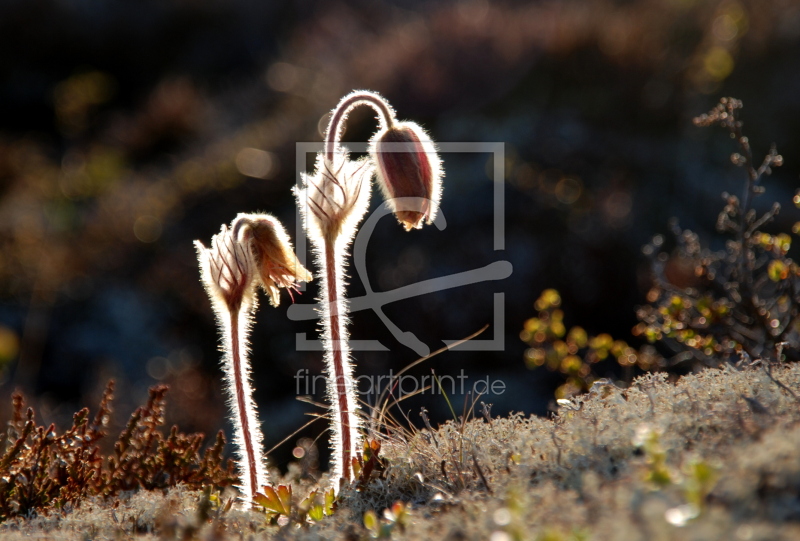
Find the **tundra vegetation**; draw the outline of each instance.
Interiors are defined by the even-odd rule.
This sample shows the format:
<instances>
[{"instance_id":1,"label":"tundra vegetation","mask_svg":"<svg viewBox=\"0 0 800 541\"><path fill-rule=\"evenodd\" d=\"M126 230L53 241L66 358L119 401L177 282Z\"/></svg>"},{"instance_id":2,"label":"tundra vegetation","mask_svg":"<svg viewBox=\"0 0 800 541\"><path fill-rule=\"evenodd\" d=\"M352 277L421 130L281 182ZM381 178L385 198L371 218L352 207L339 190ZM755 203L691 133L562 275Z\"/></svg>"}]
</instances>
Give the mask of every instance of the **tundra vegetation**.
<instances>
[{"instance_id":1,"label":"tundra vegetation","mask_svg":"<svg viewBox=\"0 0 800 541\"><path fill-rule=\"evenodd\" d=\"M147 404L137 409L108 455L102 448L114 391L110 383L94 416L86 408L75 414L73 425L59 434L56 426L38 426L20 394L15 396L0 466L0 516L3 538L268 539L422 539L563 540L606 539L792 539L800 538L800 368L797 364L800 268L787 256L792 237L789 232L766 233L765 227L781 208L777 204L759 217L752 200L764 192L763 179L784 160L773 147L758 165L739 118L741 102L728 97L695 124L727 128L739 147L731 159L746 172L742 198L725 193L717 229L729 237L723 251L711 252L695 234L671 223L675 250L659 235L643 251L652 261L653 285L632 334L649 342L638 348L605 334L591 336L579 326L565 327L559 292L546 289L536 303L537 315L523 323L520 338L530 346L524 359L530 368L545 367L565 375L553 413L547 418L517 414L497 418L479 395L451 405L453 419L435 428L422 410L423 428L415 427L387 400L364 412L338 380L349 371L341 258L365 209L373 166L388 198L413 198L413 206L395 207L396 218L408 229L433 218L441 190L439 165L423 133L408 123L396 123L392 109L355 94L342 100L328 127L325 150L298 197L324 282L322 303L335 455L330 473L320 474L301 456L284 471L261 471L259 437L237 434L237 467L223 459L224 437L203 451L204 436L162 432L166 387L153 387ZM233 329L246 329L255 304L255 285L262 285L276 304L277 289L312 277L293 259L290 245L280 242L283 266L267 258L262 233L282 238L279 226L260 232L253 217L240 217L216 236L210 249L198 247L204 279L222 325L234 426L257 419L245 382L247 349ZM365 101L383 115L370 158L354 163L336 145L348 108ZM382 142L403 143L414 149L397 162L380 155ZM603 360L616 360L622 375L618 380L596 377L594 367ZM666 270L677 262L693 279L677 284ZM304 455L314 453L314 442L304 442ZM677 367L692 372L677 378Z\"/></svg>"}]
</instances>

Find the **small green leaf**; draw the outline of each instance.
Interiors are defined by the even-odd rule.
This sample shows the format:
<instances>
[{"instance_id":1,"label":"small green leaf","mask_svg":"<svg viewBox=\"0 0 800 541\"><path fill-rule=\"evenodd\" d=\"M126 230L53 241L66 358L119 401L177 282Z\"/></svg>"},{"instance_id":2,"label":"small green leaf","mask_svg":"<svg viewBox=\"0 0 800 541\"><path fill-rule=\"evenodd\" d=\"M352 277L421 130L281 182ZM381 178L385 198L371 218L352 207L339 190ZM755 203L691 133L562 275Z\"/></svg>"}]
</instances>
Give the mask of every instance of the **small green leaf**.
<instances>
[{"instance_id":1,"label":"small green leaf","mask_svg":"<svg viewBox=\"0 0 800 541\"><path fill-rule=\"evenodd\" d=\"M257 493L254 497L255 502L269 512L276 514L289 516L291 509L291 487L280 485L277 492L273 487L269 486L263 487L264 493Z\"/></svg>"},{"instance_id":2,"label":"small green leaf","mask_svg":"<svg viewBox=\"0 0 800 541\"><path fill-rule=\"evenodd\" d=\"M326 516L329 516L333 514L336 500L334 489L331 489L324 494L324 511Z\"/></svg>"},{"instance_id":3,"label":"small green leaf","mask_svg":"<svg viewBox=\"0 0 800 541\"><path fill-rule=\"evenodd\" d=\"M292 504L292 490L291 485L280 485L278 487L277 494L283 508L284 509L283 514L287 515L291 512Z\"/></svg>"},{"instance_id":4,"label":"small green leaf","mask_svg":"<svg viewBox=\"0 0 800 541\"><path fill-rule=\"evenodd\" d=\"M364 515L363 519L365 528L371 532L372 532L375 537L379 533L380 527L377 515L373 510L368 510Z\"/></svg>"},{"instance_id":5,"label":"small green leaf","mask_svg":"<svg viewBox=\"0 0 800 541\"><path fill-rule=\"evenodd\" d=\"M316 522L320 522L325 516L324 509L322 505L315 505L310 508L308 512L308 516L312 521Z\"/></svg>"}]
</instances>

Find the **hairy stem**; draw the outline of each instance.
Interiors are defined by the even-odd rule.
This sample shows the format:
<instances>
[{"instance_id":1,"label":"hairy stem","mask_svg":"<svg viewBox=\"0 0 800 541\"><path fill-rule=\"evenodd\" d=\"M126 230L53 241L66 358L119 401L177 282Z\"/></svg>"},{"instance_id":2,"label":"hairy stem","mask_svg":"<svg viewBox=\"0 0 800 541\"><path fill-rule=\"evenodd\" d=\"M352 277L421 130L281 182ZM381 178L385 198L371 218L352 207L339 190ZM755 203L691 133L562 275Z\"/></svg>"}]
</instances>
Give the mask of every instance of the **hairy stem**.
<instances>
[{"instance_id":1,"label":"hairy stem","mask_svg":"<svg viewBox=\"0 0 800 541\"><path fill-rule=\"evenodd\" d=\"M244 437L244 453L246 457L249 473L249 484L251 488L251 492L250 497L254 494L258 486L256 471L256 452L250 434L250 421L247 414L246 399L244 388L242 369L242 359L240 354L239 341L239 332L238 317L232 317L231 328L232 354L232 359L235 387L235 392L240 424Z\"/></svg>"},{"instance_id":2,"label":"hairy stem","mask_svg":"<svg viewBox=\"0 0 800 541\"><path fill-rule=\"evenodd\" d=\"M252 398L252 390L249 383L249 368L247 356L246 328L248 324L247 315L241 306L229 306L230 325L226 347L229 352L226 369L226 385L233 412L234 440L240 460L238 465L241 477L241 490L249 501L267 481L261 448L262 438Z\"/></svg>"},{"instance_id":3,"label":"hairy stem","mask_svg":"<svg viewBox=\"0 0 800 541\"><path fill-rule=\"evenodd\" d=\"M334 157L336 147L340 140L343 127L345 120L352 109L361 105L366 105L372 107L378 114L382 127L391 128L394 124L394 114L389 104L378 95L368 92L354 92L343 99L338 105L333 113L326 133L325 148L326 157L332 164Z\"/></svg>"},{"instance_id":4,"label":"hairy stem","mask_svg":"<svg viewBox=\"0 0 800 541\"><path fill-rule=\"evenodd\" d=\"M348 361L349 349L346 342L347 338L344 330L345 304L340 297L339 267L335 251L335 239L326 238L324 249L324 271L326 284L324 286L327 298L327 317L325 323L328 328L329 343L328 350L330 356L329 385L334 404L339 406L334 408L334 415L338 415L338 420L334 420L335 437L339 442L339 449L342 463L341 468L341 476L346 482L350 480L350 467L353 444L352 432L356 427L352 426L351 415L355 413L354 400L350 397L349 380L352 376Z\"/></svg>"}]
</instances>

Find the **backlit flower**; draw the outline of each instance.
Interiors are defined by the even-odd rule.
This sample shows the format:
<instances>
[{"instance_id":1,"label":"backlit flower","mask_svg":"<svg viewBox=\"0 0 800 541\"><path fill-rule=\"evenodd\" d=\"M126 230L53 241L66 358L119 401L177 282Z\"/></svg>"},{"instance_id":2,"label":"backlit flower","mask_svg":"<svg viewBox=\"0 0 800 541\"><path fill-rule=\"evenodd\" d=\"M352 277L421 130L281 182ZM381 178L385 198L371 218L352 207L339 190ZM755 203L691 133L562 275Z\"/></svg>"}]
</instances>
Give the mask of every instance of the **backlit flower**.
<instances>
[{"instance_id":1,"label":"backlit flower","mask_svg":"<svg viewBox=\"0 0 800 541\"><path fill-rule=\"evenodd\" d=\"M239 214L232 224L231 228L238 242L249 248L253 264L260 284L268 295L273 306L278 306L280 301L279 288L285 288L291 292L299 282L309 282L312 278L311 273L301 265L294 251L289 237L281 223L269 214Z\"/></svg>"},{"instance_id":2,"label":"backlit flower","mask_svg":"<svg viewBox=\"0 0 800 541\"><path fill-rule=\"evenodd\" d=\"M252 257L246 247L237 241L233 233L227 226L223 225L219 233L212 237L210 248L206 248L199 240L194 243L197 250L201 271L201 278L208 293L214 303L222 303L228 310L238 310L241 306L244 299L252 294L255 271Z\"/></svg>"},{"instance_id":3,"label":"backlit flower","mask_svg":"<svg viewBox=\"0 0 800 541\"><path fill-rule=\"evenodd\" d=\"M333 161L329 160L323 153L318 154L315 174L303 176L305 187L296 193L299 206L306 217L307 229L313 240L327 239L333 241L340 238L351 240L358 222L363 218L369 204L370 180L375 166L367 159L351 161L344 150L339 149L334 156Z\"/></svg>"},{"instance_id":4,"label":"backlit flower","mask_svg":"<svg viewBox=\"0 0 800 541\"><path fill-rule=\"evenodd\" d=\"M373 138L370 153L377 166L377 178L386 198L399 222L408 230L422 227L423 222L430 223L435 217L441 196L441 163L435 148L429 137L421 127L411 122L398 122L380 131Z\"/></svg>"}]
</instances>

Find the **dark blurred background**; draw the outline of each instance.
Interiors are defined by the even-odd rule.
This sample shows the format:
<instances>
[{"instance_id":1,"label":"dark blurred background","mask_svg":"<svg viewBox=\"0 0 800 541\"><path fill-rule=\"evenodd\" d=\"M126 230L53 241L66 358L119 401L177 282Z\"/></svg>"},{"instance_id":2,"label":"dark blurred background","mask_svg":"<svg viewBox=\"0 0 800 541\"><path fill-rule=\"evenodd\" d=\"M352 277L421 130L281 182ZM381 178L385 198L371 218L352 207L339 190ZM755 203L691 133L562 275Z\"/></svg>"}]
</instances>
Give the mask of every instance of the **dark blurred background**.
<instances>
[{"instance_id":1,"label":"dark blurred background","mask_svg":"<svg viewBox=\"0 0 800 541\"><path fill-rule=\"evenodd\" d=\"M370 243L368 265L373 288L385 290L506 260L514 264L511 278L411 298L385 307L389 319L433 348L492 324L480 339L502 336L503 351L450 351L415 368L413 374L457 374L505 381L506 393L485 397L495 412L544 413L560 376L525 368L519 332L543 288L561 291L567 323L630 341L636 306L644 302L651 278L640 248L674 216L715 248L725 241L713 231L723 191L742 192L744 175L728 161L734 145L722 130L695 128L690 120L729 94L743 100L745 128L759 157L775 142L787 163L768 182L761 209L778 200L785 209L775 227L786 231L800 218L790 203L800 168L800 2L788 0L591 0L491 3L484 0L371 2L206 0L173 1L2 0L0 8L0 411L5 416L13 389L24 390L43 422L67 423L78 406L95 405L108 378L119 381L115 423L121 424L155 382L170 383L169 419L185 430L211 433L226 425L214 317L200 282L192 240L206 241L239 212L267 211L280 217L294 238L297 224L291 187L296 181L296 142L319 142L325 114L351 89L366 88L385 94L401 117L420 122L438 142L505 142L505 250L493 251L492 155L446 153L443 208L449 226L405 233L392 219L382 219ZM295 332L316 333L316 323L289 321L287 296L277 311L262 301L252 339L255 386L268 446L283 439L319 409L296 400L296 372L320 373L321 353L296 350ZM352 338L381 341L390 351L355 353L358 373L384 374L413 362L418 355L398 343L373 312L353 314ZM402 404L411 422L419 424L419 407L425 406L437 422L450 415L442 396L422 396ZM377 126L371 111L358 111L348 124L347 141L366 141ZM494 320L493 295L505 292L504 326ZM285 464L296 437L273 454L276 464ZM319 422L301 434L314 438L326 428ZM297 302L311 303L317 292L313 284ZM350 295L363 294L363 286L353 278ZM451 397L458 410L466 397Z\"/></svg>"}]
</instances>

